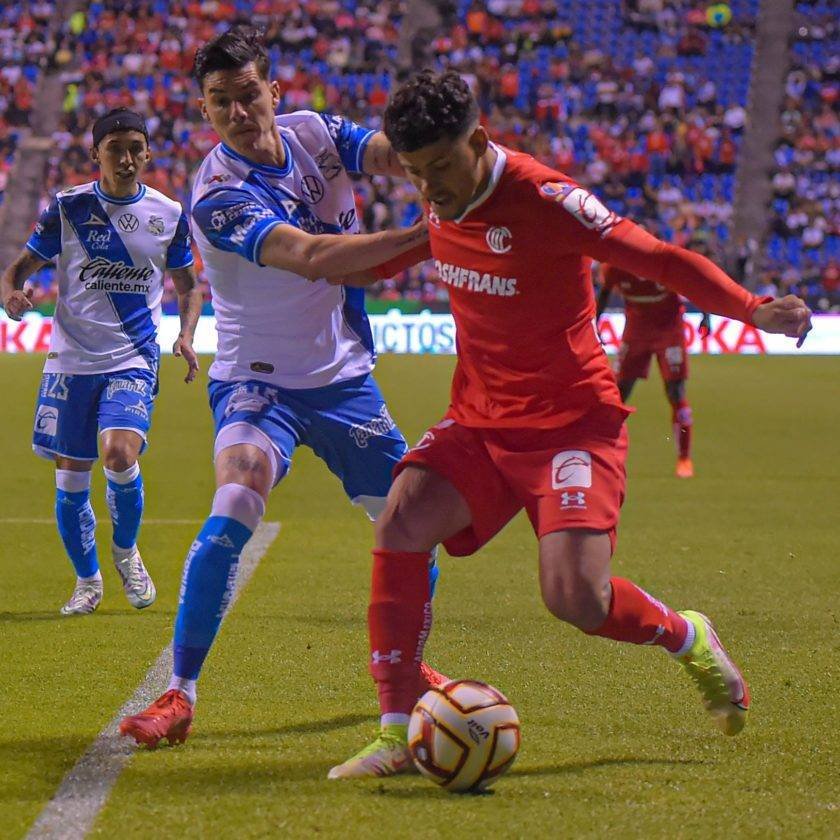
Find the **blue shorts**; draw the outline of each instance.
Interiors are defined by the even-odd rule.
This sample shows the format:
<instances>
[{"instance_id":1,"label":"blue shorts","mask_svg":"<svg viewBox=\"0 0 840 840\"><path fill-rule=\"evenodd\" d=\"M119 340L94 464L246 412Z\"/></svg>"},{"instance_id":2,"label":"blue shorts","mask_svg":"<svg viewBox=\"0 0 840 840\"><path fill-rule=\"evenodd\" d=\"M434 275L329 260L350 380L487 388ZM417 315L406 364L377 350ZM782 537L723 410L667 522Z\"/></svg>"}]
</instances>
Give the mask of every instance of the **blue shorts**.
<instances>
[{"instance_id":1,"label":"blue shorts","mask_svg":"<svg viewBox=\"0 0 840 840\"><path fill-rule=\"evenodd\" d=\"M379 388L372 375L368 374L332 385L313 389L286 389L255 380L222 381L210 379L208 390L217 436L224 429L238 423L257 429L267 437L274 449L278 459L277 482L290 469L292 456L297 446L308 445L342 482L345 492L352 501L366 496L385 497L390 489L393 468L407 451L406 442L390 415ZM234 434L226 439L229 446L237 441Z\"/></svg>"},{"instance_id":2,"label":"blue shorts","mask_svg":"<svg viewBox=\"0 0 840 840\"><path fill-rule=\"evenodd\" d=\"M109 373L88 375L55 373L43 373L36 409L33 436L33 450L40 456L51 459L60 456L81 460L95 460L98 456L98 433L112 429L128 429L136 432L144 439L141 451L145 449L157 387L156 372L142 369L129 369Z\"/></svg>"}]
</instances>

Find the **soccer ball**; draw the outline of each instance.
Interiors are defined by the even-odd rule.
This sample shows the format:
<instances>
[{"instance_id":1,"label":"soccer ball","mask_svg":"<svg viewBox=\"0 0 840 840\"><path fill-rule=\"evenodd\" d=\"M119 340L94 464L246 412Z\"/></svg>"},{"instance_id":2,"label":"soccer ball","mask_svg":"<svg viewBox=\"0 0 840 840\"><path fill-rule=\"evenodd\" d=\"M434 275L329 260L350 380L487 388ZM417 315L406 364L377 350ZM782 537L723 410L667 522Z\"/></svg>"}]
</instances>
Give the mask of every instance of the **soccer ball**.
<instances>
[{"instance_id":1,"label":"soccer ball","mask_svg":"<svg viewBox=\"0 0 840 840\"><path fill-rule=\"evenodd\" d=\"M492 686L474 680L454 680L428 691L418 700L411 715L408 728L408 743L414 762L422 774L448 790L459 792L484 790L494 783L513 763L520 745L520 726L517 714L504 695Z\"/></svg>"}]
</instances>

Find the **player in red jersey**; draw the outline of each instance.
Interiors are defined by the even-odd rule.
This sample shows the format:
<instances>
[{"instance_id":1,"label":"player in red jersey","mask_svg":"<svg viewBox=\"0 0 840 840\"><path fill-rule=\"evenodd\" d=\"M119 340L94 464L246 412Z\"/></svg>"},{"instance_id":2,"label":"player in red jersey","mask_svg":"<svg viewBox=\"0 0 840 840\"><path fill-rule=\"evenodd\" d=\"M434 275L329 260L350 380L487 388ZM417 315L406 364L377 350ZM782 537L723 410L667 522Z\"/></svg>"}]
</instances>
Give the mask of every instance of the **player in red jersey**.
<instances>
[{"instance_id":1,"label":"player in red jersey","mask_svg":"<svg viewBox=\"0 0 840 840\"><path fill-rule=\"evenodd\" d=\"M684 309L680 296L659 283L638 276L612 265L601 265L602 283L596 306L596 321L598 323L613 290L618 290L625 301L626 320L616 366L616 376L621 399L626 402L638 378L647 379L652 355L656 356L664 383L667 397L672 408L672 422L678 454L676 476L689 479L695 473L691 458L692 410L686 396L685 382L688 377L688 362L683 319ZM709 330L708 314L704 314L701 324L701 332Z\"/></svg>"},{"instance_id":2,"label":"player in red jersey","mask_svg":"<svg viewBox=\"0 0 840 840\"><path fill-rule=\"evenodd\" d=\"M748 687L705 616L694 611L676 612L630 582L610 575L610 565L625 483L626 409L596 332L589 258L608 262L680 292L706 310L752 323L761 329L802 337L809 327L810 311L799 298L760 299L741 288L705 258L659 241L629 221L619 218L568 178L529 157L494 145L478 122L478 107L465 82L453 71L439 76L426 72L401 87L389 102L383 128L407 173L428 206L430 246L441 280L448 285L457 332L457 360L448 412L402 460L376 529L369 621L372 674L377 683L382 716L380 736L358 754L330 771L330 778L391 775L411 768L406 740L408 717L422 688L419 667L432 620L427 568L431 548L442 541L452 555L474 554L524 506L539 540L539 576L543 600L552 614L590 634L625 642L660 646L674 655L698 685L705 705L723 732L736 735L743 727L749 702Z\"/></svg>"}]
</instances>

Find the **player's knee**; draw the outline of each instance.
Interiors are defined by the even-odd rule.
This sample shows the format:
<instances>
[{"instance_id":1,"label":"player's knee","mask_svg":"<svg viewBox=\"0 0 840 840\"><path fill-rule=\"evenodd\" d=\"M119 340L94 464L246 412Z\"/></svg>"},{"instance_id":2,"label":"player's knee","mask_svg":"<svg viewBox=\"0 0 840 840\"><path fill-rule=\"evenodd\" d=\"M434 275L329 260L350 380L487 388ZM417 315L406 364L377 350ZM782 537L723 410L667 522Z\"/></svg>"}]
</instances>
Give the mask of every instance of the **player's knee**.
<instances>
[{"instance_id":1,"label":"player's knee","mask_svg":"<svg viewBox=\"0 0 840 840\"><path fill-rule=\"evenodd\" d=\"M397 551L421 551L430 549L434 542L427 546L422 527L407 511L404 507L389 504L375 522L374 529L377 546Z\"/></svg>"},{"instance_id":2,"label":"player's knee","mask_svg":"<svg viewBox=\"0 0 840 840\"><path fill-rule=\"evenodd\" d=\"M610 600L609 586L598 580L593 580L577 575L563 575L543 582L542 591L543 602L551 613L557 618L585 631L595 630L603 624L609 612Z\"/></svg>"},{"instance_id":3,"label":"player's knee","mask_svg":"<svg viewBox=\"0 0 840 840\"><path fill-rule=\"evenodd\" d=\"M216 467L217 487L232 484L244 486L266 498L272 486L274 477L274 470L268 457L263 451L255 446L244 444L238 444L225 448L216 454Z\"/></svg>"},{"instance_id":4,"label":"player's knee","mask_svg":"<svg viewBox=\"0 0 840 840\"><path fill-rule=\"evenodd\" d=\"M103 463L106 468L118 472L122 472L130 468L137 461L137 454L136 447L126 441L117 439L108 441L103 448Z\"/></svg>"},{"instance_id":5,"label":"player's knee","mask_svg":"<svg viewBox=\"0 0 840 840\"><path fill-rule=\"evenodd\" d=\"M400 492L398 487L396 492L392 491L389 495L384 510L376 520L374 526L376 545L381 548L386 548L397 551L422 551L431 550L440 539L432 532L426 516L423 515L424 507L412 493Z\"/></svg>"}]
</instances>

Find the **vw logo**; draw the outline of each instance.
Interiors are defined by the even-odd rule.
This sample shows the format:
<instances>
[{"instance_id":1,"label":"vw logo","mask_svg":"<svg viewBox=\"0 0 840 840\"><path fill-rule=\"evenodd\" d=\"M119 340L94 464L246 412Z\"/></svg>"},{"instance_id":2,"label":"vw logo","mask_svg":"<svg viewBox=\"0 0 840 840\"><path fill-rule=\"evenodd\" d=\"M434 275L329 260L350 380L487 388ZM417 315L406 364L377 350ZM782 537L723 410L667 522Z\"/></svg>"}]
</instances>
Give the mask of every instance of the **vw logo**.
<instances>
[{"instance_id":1,"label":"vw logo","mask_svg":"<svg viewBox=\"0 0 840 840\"><path fill-rule=\"evenodd\" d=\"M117 220L118 225L122 231L128 233L136 231L139 225L139 221L136 216L130 213L124 213Z\"/></svg>"},{"instance_id":2,"label":"vw logo","mask_svg":"<svg viewBox=\"0 0 840 840\"><path fill-rule=\"evenodd\" d=\"M492 227L487 230L486 238L487 244L494 253L501 254L507 253L511 250L511 246L510 242L512 235L509 229L505 227Z\"/></svg>"},{"instance_id":3,"label":"vw logo","mask_svg":"<svg viewBox=\"0 0 840 840\"><path fill-rule=\"evenodd\" d=\"M324 188L322 183L316 176L308 175L303 178L301 184L301 192L305 200L311 204L316 204L324 197Z\"/></svg>"}]
</instances>

